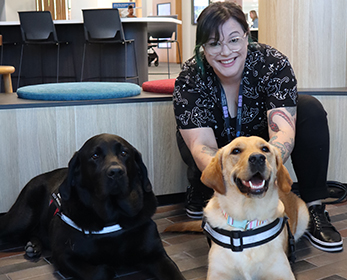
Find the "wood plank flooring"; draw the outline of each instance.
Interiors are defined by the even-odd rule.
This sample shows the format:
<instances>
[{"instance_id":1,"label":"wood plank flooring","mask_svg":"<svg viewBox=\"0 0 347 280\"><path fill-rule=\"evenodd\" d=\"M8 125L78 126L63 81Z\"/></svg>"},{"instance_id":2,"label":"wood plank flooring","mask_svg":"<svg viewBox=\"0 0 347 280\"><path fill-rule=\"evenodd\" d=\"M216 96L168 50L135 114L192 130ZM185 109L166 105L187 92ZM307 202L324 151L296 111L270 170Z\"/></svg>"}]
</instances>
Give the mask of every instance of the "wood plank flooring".
<instances>
[{"instance_id":1,"label":"wood plank flooring","mask_svg":"<svg viewBox=\"0 0 347 280\"><path fill-rule=\"evenodd\" d=\"M164 233L163 230L169 225L173 223L188 220L184 213L183 204L177 204L175 205L165 206L159 207L154 217L161 235L164 246L168 254L175 262L183 273L187 280L205 280L207 271L207 256L209 248L203 234L195 233ZM297 280L340 280L347 279L347 249L339 253L329 253L323 252L314 248L304 239L297 242L297 262L292 266ZM0 280L39 280L62 279L72 279L60 274L49 261L49 252L45 253L42 257L34 261L25 258L23 247L15 244L1 244L0 249ZM339 204L327 206L333 223L345 239L347 235L347 202ZM115 279L122 280L152 280L152 278L142 272L125 270L117 272Z\"/></svg>"}]
</instances>

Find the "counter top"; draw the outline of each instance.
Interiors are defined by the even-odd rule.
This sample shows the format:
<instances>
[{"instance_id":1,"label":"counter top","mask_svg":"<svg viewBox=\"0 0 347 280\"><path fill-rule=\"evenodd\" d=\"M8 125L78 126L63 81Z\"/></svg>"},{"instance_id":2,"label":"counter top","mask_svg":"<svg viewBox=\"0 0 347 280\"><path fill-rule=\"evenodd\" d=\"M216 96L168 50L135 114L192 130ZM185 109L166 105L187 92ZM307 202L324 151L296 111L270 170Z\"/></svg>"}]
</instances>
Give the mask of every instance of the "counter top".
<instances>
[{"instance_id":1,"label":"counter top","mask_svg":"<svg viewBox=\"0 0 347 280\"><path fill-rule=\"evenodd\" d=\"M135 96L131 97L110 99L79 100L73 101L49 101L33 100L18 98L17 93L0 93L0 110L9 109L34 108L43 107L53 107L68 106L91 105L107 104L124 103L129 103L152 102L163 102L172 100L172 95L168 94L159 94L142 91L140 95Z\"/></svg>"},{"instance_id":2,"label":"counter top","mask_svg":"<svg viewBox=\"0 0 347 280\"><path fill-rule=\"evenodd\" d=\"M140 95L131 97L110 99L81 100L71 101L50 101L30 100L18 98L16 93L7 94L3 93L0 94L0 110L9 109L31 108L44 107L76 106L85 105L115 104L116 103L129 103L152 102L163 102L172 101L172 95L168 94L161 94L153 93L142 91ZM307 94L317 96L347 96L347 87L343 87L339 88L322 88L298 89L299 94Z\"/></svg>"},{"instance_id":3,"label":"counter top","mask_svg":"<svg viewBox=\"0 0 347 280\"><path fill-rule=\"evenodd\" d=\"M159 22L167 22L179 24L182 24L182 21L180 20L168 17L141 17L137 18L121 18L121 21L125 23L140 23ZM84 22L81 20L54 20L55 25L56 24L81 24ZM9 26L20 25L19 21L0 21L0 26Z\"/></svg>"}]
</instances>

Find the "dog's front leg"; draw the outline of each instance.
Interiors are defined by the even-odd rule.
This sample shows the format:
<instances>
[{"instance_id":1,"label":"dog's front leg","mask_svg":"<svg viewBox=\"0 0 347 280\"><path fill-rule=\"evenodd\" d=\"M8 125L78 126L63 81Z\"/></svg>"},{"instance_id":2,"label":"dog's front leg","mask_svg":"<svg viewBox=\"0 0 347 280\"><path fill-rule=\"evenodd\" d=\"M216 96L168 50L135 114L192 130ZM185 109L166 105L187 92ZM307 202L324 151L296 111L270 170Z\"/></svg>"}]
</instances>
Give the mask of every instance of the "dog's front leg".
<instances>
[{"instance_id":1,"label":"dog's front leg","mask_svg":"<svg viewBox=\"0 0 347 280\"><path fill-rule=\"evenodd\" d=\"M165 255L161 255L155 260L154 260L147 262L142 265L143 269L148 271L158 279L163 280L185 280L184 276L182 274L176 264L170 259L166 253L163 254Z\"/></svg>"},{"instance_id":2,"label":"dog's front leg","mask_svg":"<svg viewBox=\"0 0 347 280\"><path fill-rule=\"evenodd\" d=\"M109 280L113 279L115 275L115 271L110 266L104 265L92 265L82 260L72 257L62 256L59 258L54 258L54 263L57 267L60 272L67 276L70 276L77 280Z\"/></svg>"}]
</instances>

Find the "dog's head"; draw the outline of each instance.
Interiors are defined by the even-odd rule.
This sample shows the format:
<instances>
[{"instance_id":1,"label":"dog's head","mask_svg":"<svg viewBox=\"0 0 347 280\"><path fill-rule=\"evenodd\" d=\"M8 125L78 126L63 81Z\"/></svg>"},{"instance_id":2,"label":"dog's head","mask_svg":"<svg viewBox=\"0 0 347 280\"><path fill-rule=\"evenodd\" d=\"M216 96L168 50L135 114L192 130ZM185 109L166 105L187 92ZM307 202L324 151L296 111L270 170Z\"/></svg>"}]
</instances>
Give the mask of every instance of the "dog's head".
<instances>
[{"instance_id":1,"label":"dog's head","mask_svg":"<svg viewBox=\"0 0 347 280\"><path fill-rule=\"evenodd\" d=\"M283 192L288 193L291 189L292 181L288 172L282 163L281 155L278 149L259 137L251 136L253 137L240 137L235 139L231 143L220 149L210 163L203 172L201 179L205 185L212 188L217 192L221 194L226 194L226 185L232 184L244 195L250 197L263 197L266 193L270 185L277 185Z\"/></svg>"},{"instance_id":2,"label":"dog's head","mask_svg":"<svg viewBox=\"0 0 347 280\"><path fill-rule=\"evenodd\" d=\"M104 216L106 212L118 207L121 212L128 216L134 216L139 213L143 206L143 195L147 192L152 192L152 187L147 175L147 169L143 163L141 155L135 148L122 138L118 136L110 134L100 134L89 139L85 143L75 154L69 162L67 179L60 187L60 191L63 201L68 201L72 196L77 199L87 207L93 207L99 216Z\"/></svg>"}]
</instances>

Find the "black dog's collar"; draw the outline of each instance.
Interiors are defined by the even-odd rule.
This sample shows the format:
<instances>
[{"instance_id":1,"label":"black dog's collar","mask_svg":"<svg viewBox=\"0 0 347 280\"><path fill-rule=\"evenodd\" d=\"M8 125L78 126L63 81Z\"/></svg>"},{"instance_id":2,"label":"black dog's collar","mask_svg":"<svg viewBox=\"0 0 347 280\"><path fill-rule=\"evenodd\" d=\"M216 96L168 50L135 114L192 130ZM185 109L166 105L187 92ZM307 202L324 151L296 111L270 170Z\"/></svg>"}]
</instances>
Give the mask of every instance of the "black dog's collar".
<instances>
[{"instance_id":1,"label":"black dog's collar","mask_svg":"<svg viewBox=\"0 0 347 280\"><path fill-rule=\"evenodd\" d=\"M202 227L206 236L213 240L217 244L225 248L230 249L235 252L240 252L244 249L259 246L268 242L276 238L282 231L287 221L287 217L278 218L271 223L265 226L258 228L244 231L236 230L229 231L227 230L216 228L212 228L208 222L203 221Z\"/></svg>"},{"instance_id":2,"label":"black dog's collar","mask_svg":"<svg viewBox=\"0 0 347 280\"><path fill-rule=\"evenodd\" d=\"M76 225L71 219L62 213L59 213L56 215L60 216L61 220L75 229L84 233L85 234L99 235L112 233L115 232L122 230L122 227L118 224L110 226L104 227L102 230L98 231L90 231L84 230Z\"/></svg>"},{"instance_id":3,"label":"black dog's collar","mask_svg":"<svg viewBox=\"0 0 347 280\"><path fill-rule=\"evenodd\" d=\"M59 192L58 194L52 193L52 200L50 201L50 205L53 205L53 201L56 207L53 216L58 215L61 219L63 221L75 229L86 234L93 234L98 235L107 234L115 232L122 230L122 227L118 224L117 224L110 226L104 227L102 230L98 231L90 231L84 230L76 225L75 222L68 217L64 214L62 213L61 208L61 198Z\"/></svg>"}]
</instances>

